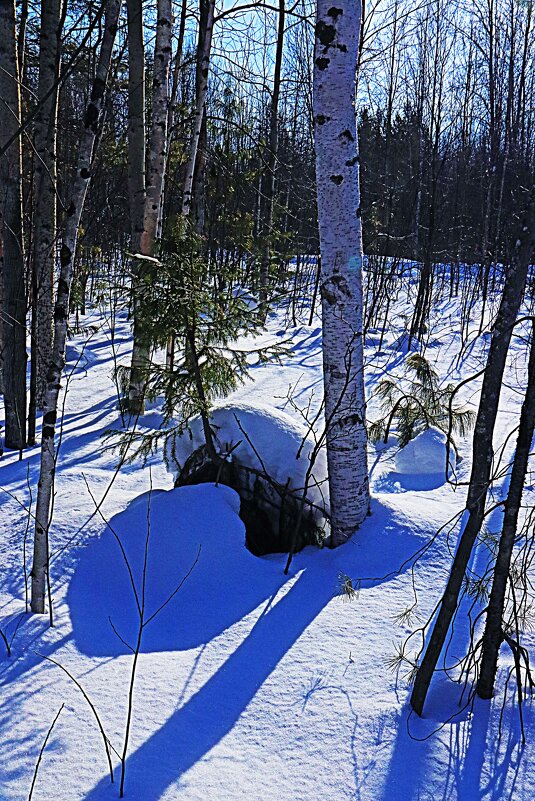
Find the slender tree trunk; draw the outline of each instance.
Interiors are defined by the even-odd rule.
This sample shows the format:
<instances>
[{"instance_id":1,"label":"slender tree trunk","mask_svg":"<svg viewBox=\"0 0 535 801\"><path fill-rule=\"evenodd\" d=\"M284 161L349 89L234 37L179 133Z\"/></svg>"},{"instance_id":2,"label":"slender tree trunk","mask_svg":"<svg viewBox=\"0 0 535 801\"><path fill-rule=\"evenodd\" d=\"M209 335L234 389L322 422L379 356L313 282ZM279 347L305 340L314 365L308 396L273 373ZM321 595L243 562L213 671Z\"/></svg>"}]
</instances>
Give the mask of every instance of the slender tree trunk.
<instances>
[{"instance_id":1,"label":"slender tree trunk","mask_svg":"<svg viewBox=\"0 0 535 801\"><path fill-rule=\"evenodd\" d=\"M56 137L58 98L57 80L59 76L62 17L62 0L42 0L39 51L39 77L38 100L40 106L35 125L34 148L35 154L34 165L35 205L33 221L32 310L32 376L28 422L30 443L35 441L35 413L37 408L43 409L46 386L46 372L49 364L52 344L53 282L56 245L56 203L57 181L56 158Z\"/></svg>"},{"instance_id":2,"label":"slender tree trunk","mask_svg":"<svg viewBox=\"0 0 535 801\"><path fill-rule=\"evenodd\" d=\"M327 446L333 547L345 542L363 521L369 509L369 490L367 466L363 364L362 311L362 264L363 260L356 122L355 117L355 79L360 29L361 3L348 0L333 5L325 0L318 0L315 49L314 82L314 109L317 191L321 257L321 287L323 322L323 352Z\"/></svg>"},{"instance_id":3,"label":"slender tree trunk","mask_svg":"<svg viewBox=\"0 0 535 801\"><path fill-rule=\"evenodd\" d=\"M143 32L143 16L141 0L127 0L128 26L128 64L129 68L128 87L128 176L131 234L131 248L133 253L140 252L144 223L146 180L145 172L146 152L145 88L145 56ZM133 348L129 394L129 411L134 414L142 413L144 406L144 373L150 357L150 350L142 339L137 310L137 286L143 266L139 261L134 261L133 266L132 290L133 298Z\"/></svg>"},{"instance_id":4,"label":"slender tree trunk","mask_svg":"<svg viewBox=\"0 0 535 801\"><path fill-rule=\"evenodd\" d=\"M172 51L172 7L171 0L158 0L157 11L157 23L153 75L152 108L152 121L143 220L143 229L140 240L140 253L144 256L153 257L155 253L157 232L163 196L165 169L167 160L169 105L170 96L169 73ZM129 410L131 414L141 414L144 410L145 383L144 372L149 360L149 345L138 340L133 352L132 366L129 393ZM144 269L142 264L138 269Z\"/></svg>"},{"instance_id":5,"label":"slender tree trunk","mask_svg":"<svg viewBox=\"0 0 535 801\"><path fill-rule=\"evenodd\" d=\"M47 388L42 432L40 472L36 508L31 596L31 608L34 613L44 613L48 567L48 538L54 482L56 455L55 437L61 376L64 368L69 304L79 224L91 175L95 146L101 130L102 114L109 68L112 55L120 10L121 0L107 0L102 42L96 72L88 105L85 113L84 128L81 138L77 169L65 223L60 259L60 275L54 313L54 333L52 353L47 376Z\"/></svg>"},{"instance_id":6,"label":"slender tree trunk","mask_svg":"<svg viewBox=\"0 0 535 801\"><path fill-rule=\"evenodd\" d=\"M473 438L472 469L466 507L468 518L457 548L451 571L434 626L420 666L418 670L411 698L411 706L421 716L432 676L447 636L452 619L456 609L467 567L484 518L487 492L490 485L493 454L493 437L504 370L511 337L525 287L528 268L535 245L535 190L532 190L526 216L515 244L514 255L506 277L506 282L491 341L483 382L479 407Z\"/></svg>"},{"instance_id":7,"label":"slender tree trunk","mask_svg":"<svg viewBox=\"0 0 535 801\"><path fill-rule=\"evenodd\" d=\"M22 216L21 137L16 135L19 125L21 109L16 29L15 4L12 0L4 0L0 6L0 147L14 136L16 137L4 156L0 158L0 235L3 241L2 268L4 279L3 326L3 370L5 417L5 447L19 450L26 447L26 310L24 246Z\"/></svg>"},{"instance_id":8,"label":"slender tree trunk","mask_svg":"<svg viewBox=\"0 0 535 801\"><path fill-rule=\"evenodd\" d=\"M194 123L188 159L186 166L182 205L182 216L188 216L192 207L193 185L195 167L205 108L208 86L215 7L215 0L200 0L200 14L198 59Z\"/></svg>"},{"instance_id":9,"label":"slender tree trunk","mask_svg":"<svg viewBox=\"0 0 535 801\"><path fill-rule=\"evenodd\" d=\"M275 189L276 170L279 138L278 131L278 117L285 24L285 0L279 0L279 7L278 28L273 80L273 89L270 109L269 130L269 146L267 151L266 170L264 177L264 193L263 250L260 268L260 288L259 297L261 304L266 304L269 293L269 269L271 259Z\"/></svg>"},{"instance_id":10,"label":"slender tree trunk","mask_svg":"<svg viewBox=\"0 0 535 801\"><path fill-rule=\"evenodd\" d=\"M535 324L533 324L531 346L528 369L528 380L525 398L521 411L519 431L508 493L504 510L504 518L498 553L494 570L492 587L487 612L479 679L477 685L477 693L482 698L491 698L493 694L500 646L503 640L505 597L508 583L511 560L516 535L518 518L535 426Z\"/></svg>"}]
</instances>

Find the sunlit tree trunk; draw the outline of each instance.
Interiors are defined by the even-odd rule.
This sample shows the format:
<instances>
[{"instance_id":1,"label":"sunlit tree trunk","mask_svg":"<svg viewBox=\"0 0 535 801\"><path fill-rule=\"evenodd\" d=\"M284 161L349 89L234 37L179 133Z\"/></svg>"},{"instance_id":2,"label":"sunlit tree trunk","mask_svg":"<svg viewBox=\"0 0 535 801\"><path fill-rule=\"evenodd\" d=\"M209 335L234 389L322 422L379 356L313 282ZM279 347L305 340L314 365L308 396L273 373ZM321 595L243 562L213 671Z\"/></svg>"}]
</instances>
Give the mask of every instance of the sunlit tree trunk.
<instances>
[{"instance_id":1,"label":"sunlit tree trunk","mask_svg":"<svg viewBox=\"0 0 535 801\"><path fill-rule=\"evenodd\" d=\"M266 155L266 162L264 180L264 192L263 249L260 270L260 291L259 296L261 304L266 304L269 293L269 270L271 258L274 208L276 171L279 139L278 130L279 99L280 93L282 64L285 24L285 0L279 0L278 29L273 78L273 87L270 107L269 128L269 144Z\"/></svg>"},{"instance_id":2,"label":"sunlit tree trunk","mask_svg":"<svg viewBox=\"0 0 535 801\"><path fill-rule=\"evenodd\" d=\"M188 216L192 206L194 173L202 127L208 88L212 38L214 22L215 0L201 0L200 11L199 43L197 57L196 90L194 120L192 136L185 173L182 207L182 216Z\"/></svg>"},{"instance_id":3,"label":"sunlit tree trunk","mask_svg":"<svg viewBox=\"0 0 535 801\"><path fill-rule=\"evenodd\" d=\"M36 507L31 595L31 608L34 613L43 613L45 608L45 597L48 568L48 540L56 458L55 438L61 377L64 367L70 292L72 281L79 224L91 176L95 144L100 133L103 106L109 69L117 28L121 0L107 0L103 36L96 73L86 111L75 178L65 224L60 259L60 274L54 312L54 332L52 353L47 374L47 385L42 432L40 472Z\"/></svg>"},{"instance_id":4,"label":"sunlit tree trunk","mask_svg":"<svg viewBox=\"0 0 535 801\"><path fill-rule=\"evenodd\" d=\"M458 605L459 597L470 558L484 519L487 494L490 485L493 459L493 437L506 359L513 330L520 306L526 282L528 268L535 246L535 190L533 190L528 205L528 209L516 242L512 262L508 269L502 299L493 330L483 381L473 440L472 467L466 507L468 518L457 547L450 574L430 637L416 677L411 697L411 705L416 712L421 715L432 676L446 640L452 619Z\"/></svg>"},{"instance_id":5,"label":"sunlit tree trunk","mask_svg":"<svg viewBox=\"0 0 535 801\"><path fill-rule=\"evenodd\" d=\"M362 266L363 260L355 104L355 79L361 19L361 3L345 0L334 5L326 0L318 0L314 68L314 110L317 192L321 255L321 285L323 328L323 351L327 448L332 526L332 545L338 545L346 541L363 521L369 509L369 491L366 450L365 406L363 370L362 301Z\"/></svg>"},{"instance_id":6,"label":"sunlit tree trunk","mask_svg":"<svg viewBox=\"0 0 535 801\"><path fill-rule=\"evenodd\" d=\"M139 253L144 222L145 194L146 130L145 107L145 62L143 12L141 0L127 0L128 28L128 169L131 245L132 253ZM144 382L144 371L149 360L149 349L142 340L137 311L137 284L142 265L134 260L133 267L132 289L133 295L133 348L129 394L129 411L134 414L139 414L143 408Z\"/></svg>"},{"instance_id":7,"label":"sunlit tree trunk","mask_svg":"<svg viewBox=\"0 0 535 801\"><path fill-rule=\"evenodd\" d=\"M158 0L157 11L157 22L153 74L152 101L152 119L143 220L143 229L140 240L140 254L152 258L155 254L156 240L161 206L163 201L164 179L167 158L169 109L170 95L169 74L172 51L172 7L171 0ZM144 371L148 361L147 344L139 341L134 346L129 394L129 410L131 414L143 413L145 388Z\"/></svg>"},{"instance_id":8,"label":"sunlit tree trunk","mask_svg":"<svg viewBox=\"0 0 535 801\"><path fill-rule=\"evenodd\" d=\"M40 106L35 125L34 150L35 154L34 163L35 205L33 221L32 330L32 375L29 417L29 438L32 443L35 438L35 412L37 408L43 408L46 385L46 372L50 358L52 343L53 291L53 277L56 246L56 199L57 185L56 154L58 93L57 80L59 75L62 11L62 0L42 0L39 51L39 79L38 98Z\"/></svg>"},{"instance_id":9,"label":"sunlit tree trunk","mask_svg":"<svg viewBox=\"0 0 535 801\"><path fill-rule=\"evenodd\" d=\"M488 605L484 635L479 679L477 685L477 692L480 697L487 699L492 697L497 669L499 650L504 638L504 614L506 594L509 578L512 555L517 533L517 525L535 426L535 324L533 324L531 348L528 367L528 382L520 419L520 424L508 493L504 509L504 519L493 576L492 587Z\"/></svg>"}]
</instances>

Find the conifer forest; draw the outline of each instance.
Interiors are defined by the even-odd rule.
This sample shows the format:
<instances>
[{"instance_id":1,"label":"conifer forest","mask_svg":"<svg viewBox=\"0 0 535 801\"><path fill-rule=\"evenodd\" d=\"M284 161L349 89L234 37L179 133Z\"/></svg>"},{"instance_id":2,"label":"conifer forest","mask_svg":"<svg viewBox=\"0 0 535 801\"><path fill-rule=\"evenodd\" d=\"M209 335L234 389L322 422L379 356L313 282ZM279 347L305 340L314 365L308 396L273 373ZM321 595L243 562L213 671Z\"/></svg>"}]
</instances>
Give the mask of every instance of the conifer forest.
<instances>
[{"instance_id":1,"label":"conifer forest","mask_svg":"<svg viewBox=\"0 0 535 801\"><path fill-rule=\"evenodd\" d=\"M535 0L0 0L0 801L535 801Z\"/></svg>"}]
</instances>

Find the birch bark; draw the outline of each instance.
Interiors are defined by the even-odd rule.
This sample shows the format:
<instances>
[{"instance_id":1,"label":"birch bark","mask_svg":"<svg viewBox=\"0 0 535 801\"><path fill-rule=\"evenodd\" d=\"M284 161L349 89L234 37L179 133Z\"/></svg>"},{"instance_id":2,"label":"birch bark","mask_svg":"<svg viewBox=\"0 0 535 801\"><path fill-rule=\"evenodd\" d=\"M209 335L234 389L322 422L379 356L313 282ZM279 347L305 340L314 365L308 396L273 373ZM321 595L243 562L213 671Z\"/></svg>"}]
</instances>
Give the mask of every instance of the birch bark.
<instances>
[{"instance_id":1,"label":"birch bark","mask_svg":"<svg viewBox=\"0 0 535 801\"><path fill-rule=\"evenodd\" d=\"M154 257L155 253L157 230L163 194L168 142L168 129L170 94L169 87L169 75L172 50L172 0L158 0L157 11L157 23L153 71L152 120L143 221L143 229L140 240L140 253L144 256ZM134 344L129 392L129 410L131 414L143 414L145 385L144 372L149 360L147 345L142 343L139 336Z\"/></svg>"},{"instance_id":2,"label":"birch bark","mask_svg":"<svg viewBox=\"0 0 535 801\"><path fill-rule=\"evenodd\" d=\"M205 113L205 106L208 87L212 37L214 24L215 0L200 0L207 5L205 11L201 16L205 16L206 21L205 25L199 27L199 36L200 52L198 58L198 67L196 75L196 99L193 131L185 174L182 207L182 216L188 216L191 211L193 182L203 118Z\"/></svg>"},{"instance_id":3,"label":"birch bark","mask_svg":"<svg viewBox=\"0 0 535 801\"><path fill-rule=\"evenodd\" d=\"M35 408L43 408L46 385L46 372L50 358L52 343L53 284L54 259L56 243L56 193L57 189L56 150L56 137L60 56L62 0L41 0L41 25L39 47L39 77L38 98L40 106L35 125L34 148L36 156L34 181L36 189L33 234L32 343L32 371L35 383L35 398L31 404L30 418L34 418Z\"/></svg>"},{"instance_id":4,"label":"birch bark","mask_svg":"<svg viewBox=\"0 0 535 801\"><path fill-rule=\"evenodd\" d=\"M48 569L48 542L56 458L55 436L61 376L65 363L65 353L70 293L79 224L91 175L95 145L101 130L102 112L110 63L117 29L121 0L107 0L101 47L90 99L85 113L84 128L81 138L77 169L65 223L60 259L60 274L54 312L54 332L52 352L48 370L42 433L40 472L36 508L31 595L31 608L34 613L43 613L45 609L45 597Z\"/></svg>"},{"instance_id":5,"label":"birch bark","mask_svg":"<svg viewBox=\"0 0 535 801\"><path fill-rule=\"evenodd\" d=\"M146 128L145 105L145 57L143 16L141 0L127 0L128 31L128 172L131 239L132 253L139 253L144 226L144 215L146 184ZM133 414L139 414L143 409L144 381L143 373L150 356L148 348L142 343L142 335L138 319L138 286L141 264L134 261L132 265L133 321L133 347L129 393L129 411Z\"/></svg>"},{"instance_id":6,"label":"birch bark","mask_svg":"<svg viewBox=\"0 0 535 801\"><path fill-rule=\"evenodd\" d=\"M361 20L361 2L343 0L333 5L332 0L318 0L315 37L314 86L313 107L314 111L317 193L321 256L321 287L323 326L323 358L328 467L332 524L332 545L337 546L349 539L366 516L369 508L369 489L367 465L363 365L362 308L362 264L363 260L355 102L355 81Z\"/></svg>"}]
</instances>

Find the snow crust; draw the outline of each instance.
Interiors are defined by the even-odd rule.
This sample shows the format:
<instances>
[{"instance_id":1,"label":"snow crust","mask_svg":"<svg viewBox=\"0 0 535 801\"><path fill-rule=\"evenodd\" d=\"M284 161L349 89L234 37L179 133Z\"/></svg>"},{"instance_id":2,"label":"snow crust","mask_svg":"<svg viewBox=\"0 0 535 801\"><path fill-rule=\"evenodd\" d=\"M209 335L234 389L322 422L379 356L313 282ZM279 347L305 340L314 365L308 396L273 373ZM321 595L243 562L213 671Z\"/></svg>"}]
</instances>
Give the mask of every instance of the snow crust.
<instances>
[{"instance_id":1,"label":"snow crust","mask_svg":"<svg viewBox=\"0 0 535 801\"><path fill-rule=\"evenodd\" d=\"M429 476L441 474L445 476L447 455L446 436L441 430L435 427L431 427L419 434L405 446L398 451L395 457L395 464L397 472L412 476L418 475Z\"/></svg>"},{"instance_id":2,"label":"snow crust","mask_svg":"<svg viewBox=\"0 0 535 801\"><path fill-rule=\"evenodd\" d=\"M302 491L307 486L306 496L313 503L328 511L327 461L324 447L314 455L314 440L304 425L284 411L266 403L235 402L218 405L211 413L210 420L217 450L223 455L228 453L242 464L251 468L267 472L275 481L292 489ZM167 445L167 459L175 480L190 453L203 444L204 440L200 418L191 421L190 429L181 436L174 437ZM311 474L306 478L312 459L313 463Z\"/></svg>"},{"instance_id":3,"label":"snow crust","mask_svg":"<svg viewBox=\"0 0 535 801\"><path fill-rule=\"evenodd\" d=\"M440 598L459 527L450 522L463 509L465 490L407 471L434 463L435 443L406 464L394 440L369 457L373 512L350 542L338 550L306 549L295 556L289 576L283 575L284 555L255 558L246 550L236 495L226 487L203 486L174 489L160 453L115 472L117 455L103 446L103 433L122 428L113 379L114 350L122 364L129 361L131 342L126 314L120 314L112 348L108 322L95 310L87 321L99 329L90 338L79 333L71 341L62 443L58 461L54 521L51 531L51 577L56 626L49 628L47 618L24 615L23 547L38 476L38 447L19 454L7 451L0 463L0 625L13 646L9 659L0 640L0 801L26 801L39 752L54 716L65 705L42 756L33 801L108 801L118 798L118 784L110 784L101 736L81 691L46 655L66 667L88 693L116 750L122 749L137 616L135 599L118 539L125 550L138 594L142 588L144 552L149 532L145 589L148 615L154 614L192 568L183 586L144 630L135 684L125 795L127 801L434 801L532 801L535 797L535 717L529 701L523 706L527 745L521 741L511 656L505 648L500 655L497 694L491 701L468 703L461 686L441 672L433 682L424 720L409 714L407 669L388 669L407 636L428 618ZM222 443L237 436L230 409L239 408L243 428L280 479L302 480L306 454L295 460L303 424L286 399L290 388L296 405L318 413L321 396L321 331L318 321L288 331L284 311L270 320L265 342L291 340L292 358L252 369L252 377L215 415ZM460 298L441 302L430 323L436 369L445 381L458 381L481 370L488 343L478 336L479 319L474 318L460 364ZM402 319L412 303L401 293L392 305L380 355L371 339L366 349L370 420L378 413L372 389L384 374L403 374ZM503 464L511 458L524 378L526 329L514 338L495 431L496 454L505 442ZM460 610L446 661L455 679L455 659L465 653L469 635L465 607ZM459 439L458 481L466 481L470 470L470 438ZM155 404L138 424L149 433L160 425L163 417ZM461 400L477 408L480 380L463 390ZM470 567L484 571L489 555L485 544ZM350 577L355 596L351 604L340 592L340 582ZM488 531L500 531L501 513L498 506L487 521ZM534 660L535 634L528 630L522 642ZM523 503L528 511L535 499L534 488L527 487ZM506 470L494 490L500 498L507 483ZM416 589L419 597L413 619L407 615Z\"/></svg>"}]
</instances>

